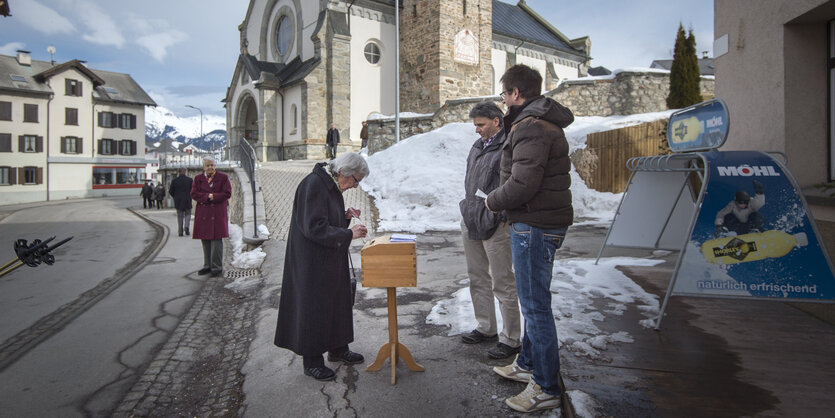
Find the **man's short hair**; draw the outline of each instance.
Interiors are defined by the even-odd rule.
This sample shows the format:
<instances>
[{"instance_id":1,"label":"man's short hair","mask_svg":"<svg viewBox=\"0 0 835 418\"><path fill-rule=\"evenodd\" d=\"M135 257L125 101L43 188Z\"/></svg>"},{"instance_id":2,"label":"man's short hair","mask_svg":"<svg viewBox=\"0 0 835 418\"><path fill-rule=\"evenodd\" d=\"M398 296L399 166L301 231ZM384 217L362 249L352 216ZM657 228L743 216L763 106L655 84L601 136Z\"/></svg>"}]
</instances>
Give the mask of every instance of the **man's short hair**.
<instances>
[{"instance_id":1,"label":"man's short hair","mask_svg":"<svg viewBox=\"0 0 835 418\"><path fill-rule=\"evenodd\" d=\"M491 102L480 102L473 107L470 112L469 115L470 118L482 117L490 119L498 118L501 124L503 117L503 113L499 107L495 103Z\"/></svg>"},{"instance_id":2,"label":"man's short hair","mask_svg":"<svg viewBox=\"0 0 835 418\"><path fill-rule=\"evenodd\" d=\"M187 173L187 169L182 167L178 169L178 174L183 175L185 175Z\"/></svg>"},{"instance_id":3,"label":"man's short hair","mask_svg":"<svg viewBox=\"0 0 835 418\"><path fill-rule=\"evenodd\" d=\"M525 65L518 64L507 69L500 79L506 91L511 91L515 88L519 90L519 94L526 99L532 98L541 95L542 77L539 72Z\"/></svg>"}]
</instances>

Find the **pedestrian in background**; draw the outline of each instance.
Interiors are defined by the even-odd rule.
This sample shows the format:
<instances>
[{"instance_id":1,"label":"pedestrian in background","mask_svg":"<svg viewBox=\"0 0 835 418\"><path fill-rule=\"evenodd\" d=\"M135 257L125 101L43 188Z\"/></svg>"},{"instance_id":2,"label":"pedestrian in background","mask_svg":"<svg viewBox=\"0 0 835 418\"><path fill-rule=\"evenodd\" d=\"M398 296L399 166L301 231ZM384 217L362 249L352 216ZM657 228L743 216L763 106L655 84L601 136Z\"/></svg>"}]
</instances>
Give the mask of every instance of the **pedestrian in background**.
<instances>
[{"instance_id":1,"label":"pedestrian in background","mask_svg":"<svg viewBox=\"0 0 835 418\"><path fill-rule=\"evenodd\" d=\"M326 142L328 151L328 157L333 160L336 156L337 150L337 146L340 141L340 135L338 130L335 126L335 124L332 124L330 129L327 132Z\"/></svg>"},{"instance_id":2,"label":"pedestrian in background","mask_svg":"<svg viewBox=\"0 0 835 418\"><path fill-rule=\"evenodd\" d=\"M368 138L368 130L367 121L362 121L362 126L360 134L361 142L361 148L367 148Z\"/></svg>"},{"instance_id":3,"label":"pedestrian in background","mask_svg":"<svg viewBox=\"0 0 835 418\"><path fill-rule=\"evenodd\" d=\"M286 247L285 261L274 344L302 356L304 374L323 381L335 379L335 372L324 364L323 353L328 352L328 361L355 364L365 361L363 356L350 350L348 344L354 341L353 324L353 306L349 270L349 247L352 240L366 236L366 226L358 224L348 228L352 217L359 217L360 211L354 208L345 209L342 193L357 186L369 172L365 158L351 151L327 163L320 163L300 182L295 194Z\"/></svg>"},{"instance_id":4,"label":"pedestrian in background","mask_svg":"<svg viewBox=\"0 0 835 418\"><path fill-rule=\"evenodd\" d=\"M165 193L165 188L161 180L155 187L153 191L153 198L156 202L157 208L158 210L162 209L163 205L163 201L165 197L166 191Z\"/></svg>"},{"instance_id":5,"label":"pedestrian in background","mask_svg":"<svg viewBox=\"0 0 835 418\"><path fill-rule=\"evenodd\" d=\"M141 188L140 195L143 199L143 208L153 208L154 204L153 197L153 188L150 181L146 181Z\"/></svg>"},{"instance_id":6,"label":"pedestrian in background","mask_svg":"<svg viewBox=\"0 0 835 418\"><path fill-rule=\"evenodd\" d=\"M190 196L196 202L193 239L201 239L204 258L204 263L198 274L203 275L211 273L213 278L222 275L223 261L223 247L222 238L228 237L228 215L227 206L232 193L232 187L227 175L216 170L216 163L212 158L206 157L203 161L203 173L197 175L193 180Z\"/></svg>"},{"instance_id":7,"label":"pedestrian in background","mask_svg":"<svg viewBox=\"0 0 835 418\"><path fill-rule=\"evenodd\" d=\"M485 207L483 197L477 196L478 192L489 193L499 186L501 151L505 138L502 122L503 113L493 102L483 102L474 106L469 115L473 122L480 137L474 143L468 155L464 182L465 198L459 202L462 218L461 227L469 279L469 286L477 327L461 337L463 343L474 344L498 339L497 345L486 353L493 359L507 358L519 352L521 334L519 309L515 279L512 268L509 228L502 213L492 212ZM498 300L503 324L501 332L497 334L495 301Z\"/></svg>"},{"instance_id":8,"label":"pedestrian in background","mask_svg":"<svg viewBox=\"0 0 835 418\"><path fill-rule=\"evenodd\" d=\"M551 304L551 285L554 257L564 240L567 229L573 222L573 213L568 145L563 129L573 122L574 117L571 111L557 102L541 95L542 76L535 70L524 65L514 65L506 71L500 80L503 85L502 97L508 108L503 124L507 132L506 145L502 148L501 171L501 185L487 196L485 203L491 211L505 211L510 227L511 248L518 295L525 326L521 352L511 365L492 369L498 374L508 379L527 382L527 387L518 395L506 399L506 404L516 411L527 412L558 407L561 403L559 344Z\"/></svg>"},{"instance_id":9,"label":"pedestrian in background","mask_svg":"<svg viewBox=\"0 0 835 418\"><path fill-rule=\"evenodd\" d=\"M178 230L178 236L189 235L189 227L191 220L192 200L190 194L192 186L193 180L187 176L185 167L178 170L179 175L172 181L169 189L169 193L173 198L175 208L177 212Z\"/></svg>"}]
</instances>

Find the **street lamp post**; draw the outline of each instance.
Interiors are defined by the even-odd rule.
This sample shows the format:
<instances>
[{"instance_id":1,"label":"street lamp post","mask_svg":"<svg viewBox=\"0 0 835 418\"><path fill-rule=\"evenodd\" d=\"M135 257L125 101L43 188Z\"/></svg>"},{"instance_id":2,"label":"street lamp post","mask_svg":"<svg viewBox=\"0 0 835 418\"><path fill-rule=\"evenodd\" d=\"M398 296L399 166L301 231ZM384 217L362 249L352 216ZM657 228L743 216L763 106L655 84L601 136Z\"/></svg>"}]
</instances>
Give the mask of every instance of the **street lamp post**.
<instances>
[{"instance_id":1,"label":"street lamp post","mask_svg":"<svg viewBox=\"0 0 835 418\"><path fill-rule=\"evenodd\" d=\"M200 134L201 142L203 139L203 114L201 109L197 107L190 105L185 105L185 106L199 111L200 113ZM212 155L214 152L214 148L212 143Z\"/></svg>"}]
</instances>

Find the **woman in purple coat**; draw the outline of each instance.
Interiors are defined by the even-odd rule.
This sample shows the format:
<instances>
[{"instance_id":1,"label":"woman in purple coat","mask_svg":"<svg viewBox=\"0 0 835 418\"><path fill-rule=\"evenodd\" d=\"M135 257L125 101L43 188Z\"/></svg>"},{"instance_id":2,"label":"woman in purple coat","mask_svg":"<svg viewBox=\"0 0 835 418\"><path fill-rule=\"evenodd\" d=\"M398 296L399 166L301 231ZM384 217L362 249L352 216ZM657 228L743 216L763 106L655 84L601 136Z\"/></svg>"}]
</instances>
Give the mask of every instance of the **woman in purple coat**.
<instances>
[{"instance_id":1,"label":"woman in purple coat","mask_svg":"<svg viewBox=\"0 0 835 418\"><path fill-rule=\"evenodd\" d=\"M198 274L203 275L211 273L212 277L217 277L222 273L223 259L223 247L222 238L228 237L228 215L227 211L228 201L232 192L231 184L227 176L223 173L216 171L214 159L206 157L203 162L204 172L195 176L190 193L191 197L196 203L193 238L202 240L204 259L203 268L199 270Z\"/></svg>"}]
</instances>

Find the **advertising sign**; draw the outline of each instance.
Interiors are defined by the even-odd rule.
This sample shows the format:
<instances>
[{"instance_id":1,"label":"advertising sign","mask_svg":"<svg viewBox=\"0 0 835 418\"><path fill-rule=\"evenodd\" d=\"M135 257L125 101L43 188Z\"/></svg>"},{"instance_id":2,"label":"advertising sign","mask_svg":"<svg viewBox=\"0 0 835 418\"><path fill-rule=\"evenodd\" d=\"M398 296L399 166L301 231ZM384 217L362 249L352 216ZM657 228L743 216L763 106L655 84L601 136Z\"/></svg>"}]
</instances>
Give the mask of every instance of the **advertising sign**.
<instances>
[{"instance_id":1,"label":"advertising sign","mask_svg":"<svg viewBox=\"0 0 835 418\"><path fill-rule=\"evenodd\" d=\"M673 290L673 295L720 296L835 301L835 278L830 260L820 242L816 227L788 172L783 165L768 154L755 151L714 151L703 154L708 162L709 172L705 197L685 251L678 277Z\"/></svg>"},{"instance_id":2,"label":"advertising sign","mask_svg":"<svg viewBox=\"0 0 835 418\"><path fill-rule=\"evenodd\" d=\"M667 139L672 152L683 152L715 149L723 145L727 137L729 128L729 117L726 105L721 99L713 99L676 112L671 115L667 131Z\"/></svg>"}]
</instances>

